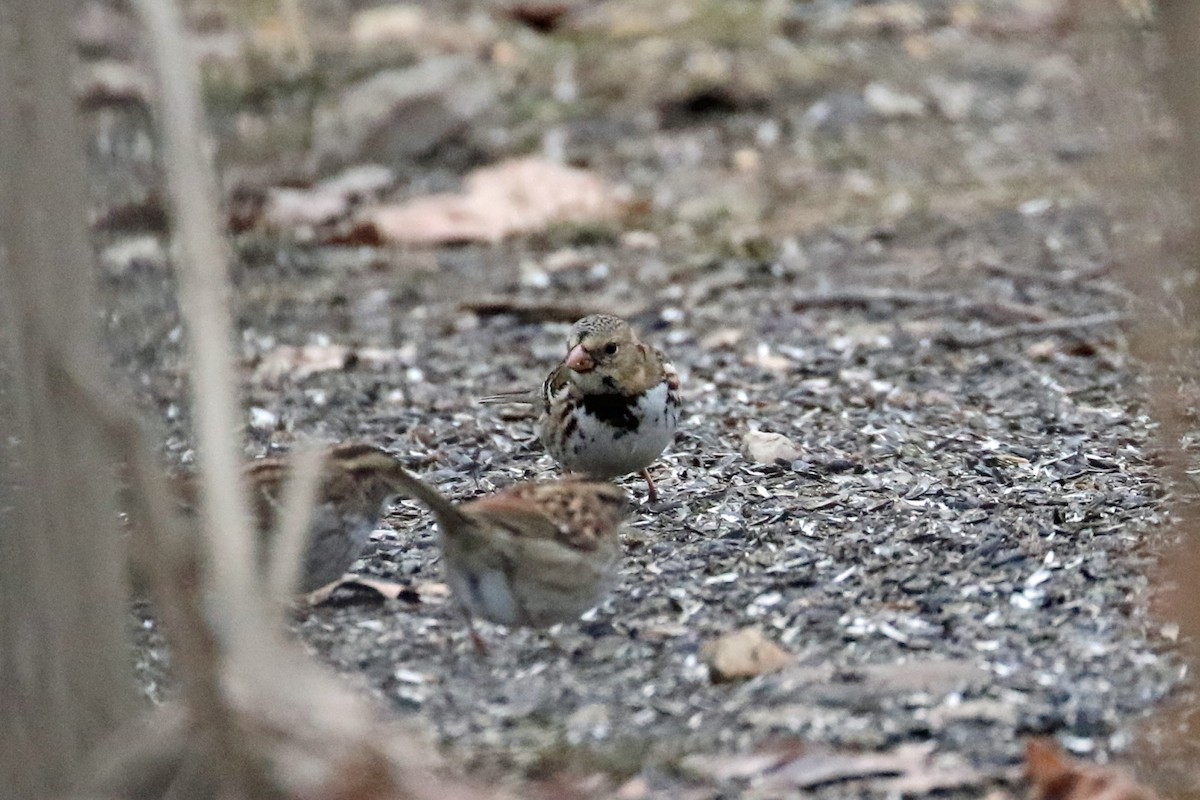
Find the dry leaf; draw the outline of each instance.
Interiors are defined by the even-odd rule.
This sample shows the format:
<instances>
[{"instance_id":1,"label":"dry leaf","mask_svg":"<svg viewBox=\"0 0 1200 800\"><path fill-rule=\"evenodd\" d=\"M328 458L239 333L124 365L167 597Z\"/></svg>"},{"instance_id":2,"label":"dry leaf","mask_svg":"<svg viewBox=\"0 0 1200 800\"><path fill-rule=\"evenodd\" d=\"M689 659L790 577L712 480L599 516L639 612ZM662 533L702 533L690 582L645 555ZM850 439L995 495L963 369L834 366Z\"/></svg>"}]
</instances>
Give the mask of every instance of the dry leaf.
<instances>
[{"instance_id":1,"label":"dry leaf","mask_svg":"<svg viewBox=\"0 0 1200 800\"><path fill-rule=\"evenodd\" d=\"M370 48L380 46L393 46L397 44L409 44L416 41L428 31L429 21L425 9L417 5L401 3L396 3L366 9L355 13L350 22L350 36L355 45L360 48Z\"/></svg>"},{"instance_id":2,"label":"dry leaf","mask_svg":"<svg viewBox=\"0 0 1200 800\"><path fill-rule=\"evenodd\" d=\"M437 602L449 598L450 594L450 590L447 584L439 582L424 582L416 585L415 588L416 593L422 602L428 602L432 601Z\"/></svg>"},{"instance_id":3,"label":"dry leaf","mask_svg":"<svg viewBox=\"0 0 1200 800\"><path fill-rule=\"evenodd\" d=\"M539 231L554 223L582 223L612 219L620 213L621 203L615 188L593 173L534 158L507 160L475 171L465 179L464 193L431 195L400 204L378 207L365 213L362 223L374 227L383 242L428 246L465 242L498 242L512 235Z\"/></svg>"},{"instance_id":4,"label":"dry leaf","mask_svg":"<svg viewBox=\"0 0 1200 800\"><path fill-rule=\"evenodd\" d=\"M343 194L318 188L308 189L274 188L268 191L267 201L263 210L262 219L268 229L277 232L307 227L311 228L332 223L349 214L350 206L348 198Z\"/></svg>"},{"instance_id":5,"label":"dry leaf","mask_svg":"<svg viewBox=\"0 0 1200 800\"><path fill-rule=\"evenodd\" d=\"M339 588L349 589L352 597L356 590L365 590L382 599L401 599L407 602L438 604L445 601L449 596L449 588L445 583L429 582L411 585L351 574L347 574L338 580L307 595L304 600L311 605L327 602Z\"/></svg>"},{"instance_id":6,"label":"dry leaf","mask_svg":"<svg viewBox=\"0 0 1200 800\"><path fill-rule=\"evenodd\" d=\"M902 778L928 769L928 759L934 747L932 743L903 744L892 750L883 752L858 752L811 750L788 762L772 772L767 781L768 785L781 788L810 788L842 782L872 778Z\"/></svg>"},{"instance_id":7,"label":"dry leaf","mask_svg":"<svg viewBox=\"0 0 1200 800\"><path fill-rule=\"evenodd\" d=\"M723 635L714 641L704 644L701 649L701 656L709 666L712 679L718 682L750 677L778 671L792 662L793 655L765 637L760 627L749 627Z\"/></svg>"},{"instance_id":8,"label":"dry leaf","mask_svg":"<svg viewBox=\"0 0 1200 800\"><path fill-rule=\"evenodd\" d=\"M743 438L743 452L749 460L759 463L772 464L780 460L791 462L801 458L802 454L798 446L789 438L783 434L757 431L748 431Z\"/></svg>"},{"instance_id":9,"label":"dry leaf","mask_svg":"<svg viewBox=\"0 0 1200 800\"><path fill-rule=\"evenodd\" d=\"M422 53L474 53L482 49L492 36L491 26L468 19L461 21L454 17L433 14L419 3L389 3L364 9L355 13L350 20L350 39L358 51L400 47L414 49ZM436 4L430 4L429 10L437 9Z\"/></svg>"},{"instance_id":10,"label":"dry leaf","mask_svg":"<svg viewBox=\"0 0 1200 800\"><path fill-rule=\"evenodd\" d=\"M795 368L795 364L790 358L771 351L770 347L764 343L760 343L756 348L743 359L744 363L759 367L770 372L783 373L789 372Z\"/></svg>"},{"instance_id":11,"label":"dry leaf","mask_svg":"<svg viewBox=\"0 0 1200 800\"><path fill-rule=\"evenodd\" d=\"M340 345L320 345L298 346L283 345L275 348L261 358L256 367L254 375L255 379L269 385L277 384L284 376L293 381L301 381L312 375L324 372L346 369L355 363L356 356L348 347Z\"/></svg>"},{"instance_id":12,"label":"dry leaf","mask_svg":"<svg viewBox=\"0 0 1200 800\"><path fill-rule=\"evenodd\" d=\"M1025 774L1030 786L1030 800L1157 800L1158 796L1154 791L1137 783L1125 773L1114 768L1083 763L1066 757L1056 742L1046 737L1027 741L1025 753Z\"/></svg>"},{"instance_id":13,"label":"dry leaf","mask_svg":"<svg viewBox=\"0 0 1200 800\"><path fill-rule=\"evenodd\" d=\"M718 329L704 336L700 341L701 347L707 350L730 349L737 345L745 337L745 330L738 328L727 327Z\"/></svg>"},{"instance_id":14,"label":"dry leaf","mask_svg":"<svg viewBox=\"0 0 1200 800\"><path fill-rule=\"evenodd\" d=\"M1050 360L1058 352L1059 348L1057 340L1051 337L1032 343L1026 347L1026 355L1032 359L1041 361Z\"/></svg>"}]
</instances>

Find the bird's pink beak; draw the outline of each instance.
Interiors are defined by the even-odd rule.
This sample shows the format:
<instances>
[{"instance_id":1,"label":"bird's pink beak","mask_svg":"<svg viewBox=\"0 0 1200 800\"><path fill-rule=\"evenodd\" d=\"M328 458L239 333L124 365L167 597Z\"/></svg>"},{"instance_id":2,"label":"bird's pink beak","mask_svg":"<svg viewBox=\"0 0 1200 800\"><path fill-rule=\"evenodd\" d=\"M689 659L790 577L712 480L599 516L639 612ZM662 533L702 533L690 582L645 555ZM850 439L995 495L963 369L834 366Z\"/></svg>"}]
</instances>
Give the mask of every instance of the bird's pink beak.
<instances>
[{"instance_id":1,"label":"bird's pink beak","mask_svg":"<svg viewBox=\"0 0 1200 800\"><path fill-rule=\"evenodd\" d=\"M582 345L576 345L568 354L563 363L576 372L588 372L595 368L595 363L589 353L584 349Z\"/></svg>"}]
</instances>

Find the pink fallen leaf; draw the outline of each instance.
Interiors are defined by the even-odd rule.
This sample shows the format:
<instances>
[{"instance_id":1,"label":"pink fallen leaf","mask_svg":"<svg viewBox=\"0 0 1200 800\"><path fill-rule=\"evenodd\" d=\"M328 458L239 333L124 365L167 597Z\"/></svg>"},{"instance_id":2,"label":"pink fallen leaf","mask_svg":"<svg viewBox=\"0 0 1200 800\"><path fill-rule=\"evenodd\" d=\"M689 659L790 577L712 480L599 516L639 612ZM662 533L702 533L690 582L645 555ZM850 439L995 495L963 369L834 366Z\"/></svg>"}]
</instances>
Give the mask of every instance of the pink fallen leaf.
<instances>
[{"instance_id":1,"label":"pink fallen leaf","mask_svg":"<svg viewBox=\"0 0 1200 800\"><path fill-rule=\"evenodd\" d=\"M523 158L505 161L473 172L465 180L463 192L432 195L393 205L380 206L363 212L362 223L371 226L383 242L427 246L465 242L498 242L512 235L536 232L556 223L585 223L612 219L620 213L622 204L616 189L594 173L535 158Z\"/></svg>"}]
</instances>

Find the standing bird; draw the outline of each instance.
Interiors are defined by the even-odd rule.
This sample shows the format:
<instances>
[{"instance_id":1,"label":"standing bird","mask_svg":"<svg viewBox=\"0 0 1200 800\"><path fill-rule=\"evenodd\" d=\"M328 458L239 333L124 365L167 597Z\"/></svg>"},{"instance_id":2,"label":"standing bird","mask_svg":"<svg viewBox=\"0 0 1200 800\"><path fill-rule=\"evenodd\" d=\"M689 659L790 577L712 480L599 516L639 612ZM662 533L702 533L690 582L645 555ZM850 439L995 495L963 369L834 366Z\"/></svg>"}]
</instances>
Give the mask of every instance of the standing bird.
<instances>
[{"instance_id":1,"label":"standing bird","mask_svg":"<svg viewBox=\"0 0 1200 800\"><path fill-rule=\"evenodd\" d=\"M394 481L394 471L400 468L396 459L382 450L366 444L340 444L326 448L322 455L321 477L310 524L310 531L298 588L304 593L312 592L340 578L364 550L371 534L380 521L384 502L399 493L401 486ZM288 458L271 457L250 462L243 472L259 537L260 556L265 558L268 544L275 535L285 485L292 471ZM177 490L185 507L195 509L199 487L194 476L187 475L177 478Z\"/></svg>"},{"instance_id":2,"label":"standing bird","mask_svg":"<svg viewBox=\"0 0 1200 800\"><path fill-rule=\"evenodd\" d=\"M404 491L428 506L437 518L448 584L467 618L473 643L482 653L487 647L470 622L476 617L509 626L542 628L574 620L599 603L615 582L622 552L618 536L629 506L625 492L616 486L573 479L541 483L520 483L459 506L417 478L397 466L391 477Z\"/></svg>"},{"instance_id":3,"label":"standing bird","mask_svg":"<svg viewBox=\"0 0 1200 800\"><path fill-rule=\"evenodd\" d=\"M484 397L483 402L530 402L541 409L537 432L544 447L567 471L582 473L592 478L607 479L639 471L647 483L649 501L657 501L657 491L648 470L674 437L681 409L678 374L661 351L640 341L629 324L616 316L598 313L578 320L570 329L566 356L544 381L540 394L532 398L527 392Z\"/></svg>"}]
</instances>

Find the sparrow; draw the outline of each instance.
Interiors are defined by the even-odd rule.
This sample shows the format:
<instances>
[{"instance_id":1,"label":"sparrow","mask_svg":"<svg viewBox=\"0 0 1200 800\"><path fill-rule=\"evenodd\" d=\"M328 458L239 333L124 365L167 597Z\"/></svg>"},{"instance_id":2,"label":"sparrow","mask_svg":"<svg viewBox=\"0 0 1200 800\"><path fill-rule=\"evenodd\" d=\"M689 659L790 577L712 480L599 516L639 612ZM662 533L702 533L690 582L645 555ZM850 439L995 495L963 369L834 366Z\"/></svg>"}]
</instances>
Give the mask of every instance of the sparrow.
<instances>
[{"instance_id":1,"label":"sparrow","mask_svg":"<svg viewBox=\"0 0 1200 800\"><path fill-rule=\"evenodd\" d=\"M609 479L638 471L647 483L649 501L657 501L657 491L648 469L674 437L681 409L678 373L660 350L641 342L627 322L613 315L593 314L575 322L568 335L566 356L544 381L539 394L511 393L483 398L483 402L530 402L541 410L537 425L539 440L554 459L568 472L577 472L596 479Z\"/></svg>"},{"instance_id":2,"label":"sparrow","mask_svg":"<svg viewBox=\"0 0 1200 800\"><path fill-rule=\"evenodd\" d=\"M322 474L310 524L310 533L299 585L300 592L307 594L338 580L361 554L381 518L385 502L398 494L401 486L394 481L395 470L399 468L397 459L380 449L366 444L348 443L327 447L323 453ZM288 458L271 457L257 460L247 465L242 476L247 485L260 545L260 556L264 558L277 527L280 503L291 469ZM192 474L176 477L176 489L186 510L195 509L198 497L198 482Z\"/></svg>"},{"instance_id":3,"label":"sparrow","mask_svg":"<svg viewBox=\"0 0 1200 800\"><path fill-rule=\"evenodd\" d=\"M523 482L462 504L455 504L435 489L397 466L392 481L432 510L437 521L447 584L466 617L471 640L481 653L487 648L472 624L476 617L510 627L544 628L574 620L599 603L615 582L622 552L618 535L629 509L625 491L611 484L588 482L573 477L553 482Z\"/></svg>"}]
</instances>

